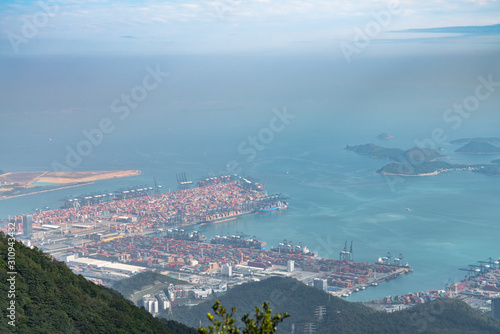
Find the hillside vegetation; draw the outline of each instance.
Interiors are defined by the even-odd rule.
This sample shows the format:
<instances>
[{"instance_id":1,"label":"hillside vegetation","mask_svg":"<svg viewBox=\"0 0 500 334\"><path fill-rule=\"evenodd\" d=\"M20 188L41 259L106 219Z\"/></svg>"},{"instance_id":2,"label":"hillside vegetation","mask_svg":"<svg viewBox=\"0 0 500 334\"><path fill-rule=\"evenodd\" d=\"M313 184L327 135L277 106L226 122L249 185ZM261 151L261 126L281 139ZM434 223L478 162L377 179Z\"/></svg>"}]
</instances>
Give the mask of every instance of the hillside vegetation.
<instances>
[{"instance_id":1,"label":"hillside vegetation","mask_svg":"<svg viewBox=\"0 0 500 334\"><path fill-rule=\"evenodd\" d=\"M500 322L484 315L458 300L444 299L420 305L409 310L389 314L375 311L361 304L348 302L332 296L290 278L270 278L264 281L245 284L232 289L224 296L220 298L222 305L228 308L236 307L235 319L240 319L244 314L253 312L253 308L260 305L263 301L269 302L273 313L281 313L288 312L291 316L278 326L278 333L292 333L292 325L297 333L303 333L305 328L312 323L318 334L343 333L372 333L471 333L500 333ZM199 305L189 308L174 309L173 319L192 326L197 326L201 322L204 327L209 324L206 316L207 312L212 312L213 301L209 301ZM324 307L325 313L321 318L319 315L320 307Z\"/></svg>"},{"instance_id":2,"label":"hillside vegetation","mask_svg":"<svg viewBox=\"0 0 500 334\"><path fill-rule=\"evenodd\" d=\"M188 282L180 280L164 275L154 272L149 271L140 273L128 278L123 279L116 282L111 287L121 293L124 297L128 298L136 292L140 291L148 287L155 286L160 286L164 288L168 287L169 284L189 284Z\"/></svg>"},{"instance_id":3,"label":"hillside vegetation","mask_svg":"<svg viewBox=\"0 0 500 334\"><path fill-rule=\"evenodd\" d=\"M37 249L30 249L19 243L15 242L13 246L15 250L15 275L8 275L8 253L9 249L8 238L0 233L0 296L0 306L1 312L0 333L80 333L84 334L93 333L169 333L184 334L197 333L196 330L174 322L156 319L142 308L138 308L114 290L99 286L86 280L83 276L74 274L63 262L59 262ZM8 324L7 309L11 300L15 300L15 327ZM10 276L15 276L15 298L7 298L11 284L5 284Z\"/></svg>"}]
</instances>

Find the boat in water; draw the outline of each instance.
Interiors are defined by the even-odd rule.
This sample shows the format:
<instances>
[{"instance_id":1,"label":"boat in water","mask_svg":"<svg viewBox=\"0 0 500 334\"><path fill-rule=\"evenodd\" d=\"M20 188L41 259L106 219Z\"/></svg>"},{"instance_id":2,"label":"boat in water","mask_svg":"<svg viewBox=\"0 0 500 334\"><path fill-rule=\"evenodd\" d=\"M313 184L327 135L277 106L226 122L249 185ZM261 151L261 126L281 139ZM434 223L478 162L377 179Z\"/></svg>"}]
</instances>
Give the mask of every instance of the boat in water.
<instances>
[{"instance_id":1,"label":"boat in water","mask_svg":"<svg viewBox=\"0 0 500 334\"><path fill-rule=\"evenodd\" d=\"M250 238L246 238L246 236L242 234L235 235L221 236L216 236L210 240L210 243L215 244L230 245L239 248L252 248L260 250L264 250L267 248L267 244L264 242L259 240L255 237Z\"/></svg>"},{"instance_id":2,"label":"boat in water","mask_svg":"<svg viewBox=\"0 0 500 334\"><path fill-rule=\"evenodd\" d=\"M298 254L310 256L316 256L316 253L308 249L307 246L298 245L294 246L290 241L285 240L281 243L279 243L277 247L272 247L270 250L274 252L277 252L285 254Z\"/></svg>"},{"instance_id":3,"label":"boat in water","mask_svg":"<svg viewBox=\"0 0 500 334\"><path fill-rule=\"evenodd\" d=\"M261 213L274 211L283 210L287 209L288 205L288 203L284 201L279 201L275 203L274 203L271 205L256 210L256 213Z\"/></svg>"},{"instance_id":4,"label":"boat in water","mask_svg":"<svg viewBox=\"0 0 500 334\"><path fill-rule=\"evenodd\" d=\"M195 241L200 242L204 242L206 239L206 237L198 232L199 231L187 231L183 229L180 229L176 228L174 229L169 229L165 231L162 231L164 236L171 239L178 240Z\"/></svg>"}]
</instances>

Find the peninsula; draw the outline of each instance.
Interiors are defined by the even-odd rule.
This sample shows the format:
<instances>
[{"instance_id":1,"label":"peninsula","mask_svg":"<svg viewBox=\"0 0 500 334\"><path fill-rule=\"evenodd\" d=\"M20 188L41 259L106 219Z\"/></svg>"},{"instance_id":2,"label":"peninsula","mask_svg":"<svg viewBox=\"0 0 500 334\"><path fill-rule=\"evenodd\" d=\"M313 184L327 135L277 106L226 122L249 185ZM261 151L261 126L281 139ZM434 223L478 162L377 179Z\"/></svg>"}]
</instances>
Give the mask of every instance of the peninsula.
<instances>
[{"instance_id":1,"label":"peninsula","mask_svg":"<svg viewBox=\"0 0 500 334\"><path fill-rule=\"evenodd\" d=\"M120 178L134 176L142 174L140 170L115 170L113 171L79 171L57 172L32 172L6 173L0 174L0 200L43 192L56 190L71 187L87 184L97 181L115 178Z\"/></svg>"}]
</instances>

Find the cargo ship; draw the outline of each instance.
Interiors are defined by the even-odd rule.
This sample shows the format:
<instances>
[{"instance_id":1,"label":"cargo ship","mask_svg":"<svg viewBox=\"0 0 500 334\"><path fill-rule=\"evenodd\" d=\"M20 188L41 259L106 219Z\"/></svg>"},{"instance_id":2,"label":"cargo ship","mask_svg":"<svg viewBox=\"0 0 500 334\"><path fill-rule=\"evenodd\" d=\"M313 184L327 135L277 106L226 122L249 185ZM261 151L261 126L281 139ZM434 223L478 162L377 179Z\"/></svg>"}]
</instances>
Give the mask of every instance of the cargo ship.
<instances>
[{"instance_id":1,"label":"cargo ship","mask_svg":"<svg viewBox=\"0 0 500 334\"><path fill-rule=\"evenodd\" d=\"M392 256L389 251L386 256L380 257L377 258L376 264L380 265L398 267L406 268L410 268L410 266L408 263L404 263L403 260L404 258L402 254L399 254L399 257L395 258L392 262Z\"/></svg>"},{"instance_id":2,"label":"cargo ship","mask_svg":"<svg viewBox=\"0 0 500 334\"><path fill-rule=\"evenodd\" d=\"M222 222L236 219L242 215L246 214L246 213L239 210L234 210L232 211L226 212L222 212L210 214L207 215L201 219L201 225L205 225L205 224Z\"/></svg>"},{"instance_id":3,"label":"cargo ship","mask_svg":"<svg viewBox=\"0 0 500 334\"><path fill-rule=\"evenodd\" d=\"M267 248L267 244L263 241L259 241L255 236L247 239L245 235L239 234L241 235L220 236L216 236L209 241L213 244L217 244L230 245L239 248L251 248L260 250L264 250Z\"/></svg>"},{"instance_id":4,"label":"cargo ship","mask_svg":"<svg viewBox=\"0 0 500 334\"><path fill-rule=\"evenodd\" d=\"M274 203L271 205L256 210L256 213L261 213L274 211L283 210L287 209L288 205L288 203L284 201L279 201L275 203Z\"/></svg>"},{"instance_id":5,"label":"cargo ship","mask_svg":"<svg viewBox=\"0 0 500 334\"><path fill-rule=\"evenodd\" d=\"M206 237L198 232L199 231L194 231L190 232L183 229L179 229L175 228L177 229L169 229L165 231L163 231L165 237L176 240L180 240L193 241L202 242L206 241Z\"/></svg>"},{"instance_id":6,"label":"cargo ship","mask_svg":"<svg viewBox=\"0 0 500 334\"><path fill-rule=\"evenodd\" d=\"M277 247L273 247L272 246L271 251L285 254L300 254L310 256L314 256L318 255L315 252L311 251L306 247L308 246L296 245L298 246L293 246L291 242L286 242L288 241L284 240L283 243L279 243Z\"/></svg>"}]
</instances>

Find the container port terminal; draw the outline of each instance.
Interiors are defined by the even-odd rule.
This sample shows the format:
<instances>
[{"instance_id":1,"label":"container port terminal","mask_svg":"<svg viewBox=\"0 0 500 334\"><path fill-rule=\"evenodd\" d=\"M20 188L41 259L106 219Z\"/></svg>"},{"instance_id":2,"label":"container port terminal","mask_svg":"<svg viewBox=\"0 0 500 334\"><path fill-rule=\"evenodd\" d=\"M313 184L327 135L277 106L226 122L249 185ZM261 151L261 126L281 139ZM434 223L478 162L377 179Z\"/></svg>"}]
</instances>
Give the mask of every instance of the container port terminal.
<instances>
[{"instance_id":1,"label":"container port terminal","mask_svg":"<svg viewBox=\"0 0 500 334\"><path fill-rule=\"evenodd\" d=\"M438 298L446 297L459 299L465 302L471 306L485 313L491 311L492 300L500 297L500 258L497 260L490 257L487 261L478 261L477 264L472 264L465 268L458 269L466 272L464 279L459 282L450 282L445 285L444 289L440 290L433 290L410 293L405 295L389 296L383 299L363 302L363 304L381 311L392 312L411 307L415 305L428 302ZM385 261L381 257L379 260Z\"/></svg>"},{"instance_id":2,"label":"container port terminal","mask_svg":"<svg viewBox=\"0 0 500 334\"><path fill-rule=\"evenodd\" d=\"M90 194L65 199L60 209L41 211L12 218L16 223L17 237L28 245L35 246L68 264L74 271L94 281L105 284L148 270L171 274L195 284L207 279L215 279L229 287L249 281L262 279L271 276L290 276L337 296L345 296L375 286L379 283L413 271L400 258L382 257L375 263L355 262L353 258L353 244L340 250L338 259L321 258L302 244L294 245L286 240L276 245L267 245L263 240L240 233L235 235L217 236L209 240L196 231L188 231L188 226L225 221L247 214L261 214L265 212L284 210L288 207L288 199L281 195L268 195L262 184L253 178L230 175L204 178L195 183L188 180L184 172L177 175L178 189L164 193L155 180L154 187L145 185L115 191Z\"/></svg>"}]
</instances>

